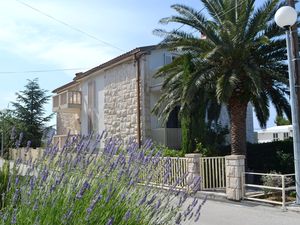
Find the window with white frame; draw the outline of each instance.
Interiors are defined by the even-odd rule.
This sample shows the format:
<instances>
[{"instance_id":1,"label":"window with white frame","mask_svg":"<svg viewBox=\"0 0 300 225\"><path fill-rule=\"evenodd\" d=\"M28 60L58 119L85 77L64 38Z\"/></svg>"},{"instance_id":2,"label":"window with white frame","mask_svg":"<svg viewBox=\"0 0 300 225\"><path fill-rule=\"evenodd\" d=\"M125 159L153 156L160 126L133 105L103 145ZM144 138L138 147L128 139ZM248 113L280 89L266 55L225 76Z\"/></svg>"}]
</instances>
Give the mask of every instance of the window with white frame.
<instances>
[{"instance_id":1,"label":"window with white frame","mask_svg":"<svg viewBox=\"0 0 300 225\"><path fill-rule=\"evenodd\" d=\"M289 133L288 132L284 132L283 137L284 135L284 140L289 138Z\"/></svg>"},{"instance_id":2,"label":"window with white frame","mask_svg":"<svg viewBox=\"0 0 300 225\"><path fill-rule=\"evenodd\" d=\"M279 133L273 133L273 141L279 141L278 134Z\"/></svg>"},{"instance_id":3,"label":"window with white frame","mask_svg":"<svg viewBox=\"0 0 300 225\"><path fill-rule=\"evenodd\" d=\"M164 59L164 64L167 65L173 62L176 57L175 55L169 54L166 53Z\"/></svg>"}]
</instances>

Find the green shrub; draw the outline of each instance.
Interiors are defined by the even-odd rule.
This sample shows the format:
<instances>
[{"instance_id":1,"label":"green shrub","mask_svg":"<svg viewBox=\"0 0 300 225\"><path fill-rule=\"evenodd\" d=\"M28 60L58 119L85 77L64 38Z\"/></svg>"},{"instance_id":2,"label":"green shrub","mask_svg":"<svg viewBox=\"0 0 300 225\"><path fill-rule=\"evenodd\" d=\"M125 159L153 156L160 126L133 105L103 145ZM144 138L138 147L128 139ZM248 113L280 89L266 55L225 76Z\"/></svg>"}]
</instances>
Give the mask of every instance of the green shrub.
<instances>
[{"instance_id":1,"label":"green shrub","mask_svg":"<svg viewBox=\"0 0 300 225\"><path fill-rule=\"evenodd\" d=\"M153 147L154 150L155 148L155 151L151 151L151 154L154 155L158 153L159 152L164 157L184 157L185 155L184 151L176 149L173 149L161 144L155 144L154 142ZM150 153L149 151L147 154Z\"/></svg>"},{"instance_id":2,"label":"green shrub","mask_svg":"<svg viewBox=\"0 0 300 225\"><path fill-rule=\"evenodd\" d=\"M282 178L279 176L272 176L264 175L266 176L262 176L261 179L263 183L264 186L275 187L282 187ZM285 187L289 187L290 185L294 183L294 181L292 177L285 177L284 179ZM275 191L270 189L266 189L264 190L265 194L266 194L274 192ZM270 174L276 175L280 175L282 173L278 173L275 171L270 171Z\"/></svg>"},{"instance_id":3,"label":"green shrub","mask_svg":"<svg viewBox=\"0 0 300 225\"><path fill-rule=\"evenodd\" d=\"M4 207L3 195L4 195L8 187L9 177L9 169L10 171L9 162L6 160L5 160L2 166L0 173L0 204L0 209Z\"/></svg>"},{"instance_id":4,"label":"green shrub","mask_svg":"<svg viewBox=\"0 0 300 225\"><path fill-rule=\"evenodd\" d=\"M162 159L159 154L146 154L146 152L153 152L158 150L147 144L139 149L136 143L129 143L126 147L111 139L107 140L103 152L96 151L101 138L95 140L96 144L90 142L90 138L77 136L67 141L61 151L55 147L47 146L41 158L36 161L23 161L19 158L14 163L14 167L9 178L10 182L5 194L5 205L1 210L0 224L11 224L26 225L30 224L49 225L73 224L102 225L127 225L174 224L175 219L180 222L183 213L189 213L188 219L198 220L200 215L200 209L203 203L195 199L190 205L184 204L189 195L186 191L173 188L166 190L154 188L147 184L162 173L156 169ZM27 167L25 176L21 176L17 169ZM200 178L195 183L195 187Z\"/></svg>"},{"instance_id":5,"label":"green shrub","mask_svg":"<svg viewBox=\"0 0 300 225\"><path fill-rule=\"evenodd\" d=\"M249 170L257 172L262 172L269 173L270 171L274 171L279 172L283 174L294 173L294 168L293 145L293 141L290 139L286 140L267 143L253 144L247 143L247 166ZM230 146L226 146L219 149L219 155L230 155Z\"/></svg>"}]
</instances>

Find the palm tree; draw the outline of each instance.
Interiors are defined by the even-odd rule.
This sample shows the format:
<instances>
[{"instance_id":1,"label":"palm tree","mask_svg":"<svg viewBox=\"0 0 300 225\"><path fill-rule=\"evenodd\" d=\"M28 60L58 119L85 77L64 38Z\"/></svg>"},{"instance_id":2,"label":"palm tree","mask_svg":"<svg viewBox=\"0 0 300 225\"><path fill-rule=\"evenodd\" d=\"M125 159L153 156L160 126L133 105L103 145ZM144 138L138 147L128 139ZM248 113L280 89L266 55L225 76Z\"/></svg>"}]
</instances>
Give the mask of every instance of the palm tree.
<instances>
[{"instance_id":1,"label":"palm tree","mask_svg":"<svg viewBox=\"0 0 300 225\"><path fill-rule=\"evenodd\" d=\"M161 24L167 24L173 22L184 25L190 32L176 30L168 31L160 29L154 30L155 33L164 37L162 45L174 51L179 51L181 55L190 54L194 65L193 77L185 85L186 92L185 97L196 97L196 89L209 92L210 97L227 106L230 117L231 149L231 154L246 154L246 117L247 107L250 102L253 106L261 127L265 127L269 116L269 102L273 103L278 115L286 114L290 120L290 106L286 97L288 93L288 76L287 71L285 42L282 30L276 26L273 17L277 9L282 5L279 0L268 0L259 8L255 9L255 0L234 1L230 0L202 0L206 14L202 10L198 11L188 6L176 4L171 6L176 11L177 15L161 19ZM168 96L172 99L172 93L163 93ZM168 84L168 75L164 84ZM200 39L201 34L206 37Z\"/></svg>"},{"instance_id":2,"label":"palm tree","mask_svg":"<svg viewBox=\"0 0 300 225\"><path fill-rule=\"evenodd\" d=\"M165 79L162 88L163 93L153 109L153 113L159 116L159 119L166 122L170 114L176 107L180 106L179 115L182 133L182 150L186 153L191 153L195 151L197 143L208 144L206 141L206 135L207 129L213 121L216 122L219 117L221 106L220 104L208 97L210 93L208 90L200 89L195 85L194 80L197 76L197 71L195 68L196 64L194 63L192 54L188 53L179 56L170 64L165 66L158 71L156 77L164 77ZM207 119L208 125L206 122L206 117Z\"/></svg>"}]
</instances>

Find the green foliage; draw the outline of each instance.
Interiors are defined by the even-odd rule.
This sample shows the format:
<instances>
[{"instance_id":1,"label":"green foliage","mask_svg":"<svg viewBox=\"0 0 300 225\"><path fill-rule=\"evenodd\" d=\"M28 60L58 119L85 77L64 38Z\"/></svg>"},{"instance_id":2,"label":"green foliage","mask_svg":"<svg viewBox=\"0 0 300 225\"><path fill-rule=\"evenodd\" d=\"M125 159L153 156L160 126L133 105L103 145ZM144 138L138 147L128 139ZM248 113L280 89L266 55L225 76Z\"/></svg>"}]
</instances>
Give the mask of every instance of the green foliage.
<instances>
[{"instance_id":1,"label":"green foliage","mask_svg":"<svg viewBox=\"0 0 300 225\"><path fill-rule=\"evenodd\" d=\"M186 213L188 209L191 214L187 220L198 220L200 215L200 209L204 203L199 201L192 201L186 210L185 201L193 191L192 187L187 194L184 190L176 190L172 188L165 190L154 188L148 183L152 183L161 176L164 169L169 175L170 162L161 157L156 147L147 142L142 148L138 148L137 143L131 143L122 147L119 140L107 139L105 143L105 147L102 152L98 152L98 145L101 141L101 137L85 137L77 136L67 140L62 151L52 146L47 146L41 157L36 160L18 158L15 162L9 178L9 185L4 194L5 205L1 210L0 224L11 224L26 225L30 224L51 225L71 224L108 225L116 224L123 225L174 224L175 219L179 221L184 209ZM179 177L178 184L183 177ZM163 163L164 167L158 168ZM145 154L150 152L155 154ZM194 185L198 185L199 180ZM91 143L92 138L95 142ZM116 151L120 153L115 155Z\"/></svg>"},{"instance_id":2,"label":"green foliage","mask_svg":"<svg viewBox=\"0 0 300 225\"><path fill-rule=\"evenodd\" d=\"M291 124L290 120L287 119L282 116L278 116L277 114L275 121L274 121L277 126L290 125L291 125Z\"/></svg>"},{"instance_id":3,"label":"green foliage","mask_svg":"<svg viewBox=\"0 0 300 225\"><path fill-rule=\"evenodd\" d=\"M5 205L5 203L3 197L4 193L6 192L8 188L9 176L10 167L9 165L9 161L5 160L0 171L0 197L1 195L0 202L0 209L2 209Z\"/></svg>"},{"instance_id":4,"label":"green foliage","mask_svg":"<svg viewBox=\"0 0 300 225\"><path fill-rule=\"evenodd\" d=\"M266 143L257 144L253 144L247 143L247 165L249 170L257 172L269 173L271 171L276 171L279 173L285 174L294 173L294 168L293 145L293 141L290 139L286 140ZM220 148L220 154L225 155L230 154L230 146Z\"/></svg>"},{"instance_id":5,"label":"green foliage","mask_svg":"<svg viewBox=\"0 0 300 225\"><path fill-rule=\"evenodd\" d=\"M4 110L0 112L0 125L1 131L0 129L1 134L0 139L0 145L1 147L2 138L3 136L3 153L4 153L3 157L7 159L9 158L9 148L13 147L15 143L14 142L11 137L12 137L13 133L17 132L23 129L24 125L25 124L20 123L13 115L13 112L9 110Z\"/></svg>"},{"instance_id":6,"label":"green foliage","mask_svg":"<svg viewBox=\"0 0 300 225\"><path fill-rule=\"evenodd\" d=\"M262 176L261 179L263 183L264 186L275 187L282 187L282 179L280 176L276 176L264 175L266 176ZM291 177L285 177L284 180L285 187L290 187L294 182L293 178ZM276 192L273 191L275 190L269 189L264 189L265 194L273 193L274 196L276 196ZM282 173L278 173L275 171L271 171L268 173L276 175L280 175Z\"/></svg>"},{"instance_id":7,"label":"green foliage","mask_svg":"<svg viewBox=\"0 0 300 225\"><path fill-rule=\"evenodd\" d=\"M290 105L286 97L288 93L288 77L286 61L286 45L284 37L284 30L276 25L273 18L276 11L283 3L278 0L267 1L257 9L254 1L244 1L236 5L235 1L222 0L218 1L211 1L201 0L205 10L194 9L188 6L177 4L170 6L176 11L176 15L163 18L160 22L165 25L172 23L178 23L187 27L186 31L156 29L154 33L164 38L161 45L179 53L179 57L171 64L166 66L159 71L160 76L166 78L163 87L164 108L163 112L167 112L174 104L181 105L182 108L187 107L198 96L199 91L206 95L201 104L205 105L207 99L213 102L222 103L228 107L232 125L231 133L232 153L243 155L246 151L245 147L246 137L245 127L247 107L248 103L252 103L260 125L264 127L269 117L269 102L273 103L279 116L284 114L291 119ZM186 57L190 59L188 75L186 77L185 61ZM199 38L199 33L205 35L205 39Z\"/></svg>"},{"instance_id":8,"label":"green foliage","mask_svg":"<svg viewBox=\"0 0 300 225\"><path fill-rule=\"evenodd\" d=\"M159 152L161 153L163 157L183 157L185 156L185 152L184 151L170 148L164 145L156 144L154 144L154 148L155 150L154 152L150 152L154 155L158 153Z\"/></svg>"},{"instance_id":9,"label":"green foliage","mask_svg":"<svg viewBox=\"0 0 300 225\"><path fill-rule=\"evenodd\" d=\"M200 153L204 156L210 157L215 156L219 156L220 153L219 150L225 144L226 140L226 136L227 136L229 132L227 128L228 127L223 127L219 124L212 124L211 123L210 128L208 124L206 124L206 128L205 137L202 141L198 141L200 140L196 139L196 152Z\"/></svg>"},{"instance_id":10,"label":"green foliage","mask_svg":"<svg viewBox=\"0 0 300 225\"><path fill-rule=\"evenodd\" d=\"M48 116L45 116L45 111L44 106L50 100L50 95L46 95L47 91L43 89L41 89L38 83L38 79L37 78L33 80L28 80L28 83L25 85L25 89L19 93L16 93L17 98L15 102L12 103L14 110L13 109L14 116L18 123L22 124L22 131L24 134L23 140L30 140L33 148L41 146L41 141L44 131L46 127L45 123L51 120L52 115ZM20 144L26 147L26 142L24 141Z\"/></svg>"},{"instance_id":11,"label":"green foliage","mask_svg":"<svg viewBox=\"0 0 300 225\"><path fill-rule=\"evenodd\" d=\"M185 55L179 56L170 64L165 66L157 72L156 76L165 79L162 88L162 94L159 100L153 108L152 112L157 115L162 122L166 122L170 114L176 107L180 106L179 115L182 131L182 148L185 153L191 153L195 151L196 144L195 139L201 140L205 139L205 120L207 117L209 121L218 119L220 106L216 102L212 102L208 97L209 93L197 88L194 82L195 76L195 64L190 53Z\"/></svg>"}]
</instances>

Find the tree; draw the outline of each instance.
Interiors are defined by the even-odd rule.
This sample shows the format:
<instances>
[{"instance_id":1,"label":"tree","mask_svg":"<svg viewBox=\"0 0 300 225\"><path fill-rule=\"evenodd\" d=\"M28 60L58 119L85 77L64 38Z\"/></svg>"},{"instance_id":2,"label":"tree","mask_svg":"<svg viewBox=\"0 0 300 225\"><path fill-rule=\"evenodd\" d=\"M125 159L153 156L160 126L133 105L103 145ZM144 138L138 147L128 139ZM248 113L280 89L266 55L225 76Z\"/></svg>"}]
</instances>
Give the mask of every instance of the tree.
<instances>
[{"instance_id":1,"label":"tree","mask_svg":"<svg viewBox=\"0 0 300 225\"><path fill-rule=\"evenodd\" d=\"M176 29L169 31L158 29L153 32L164 37L162 45L173 51L178 51L181 55L190 54L194 57L191 61L195 64L194 79L185 88L189 93L185 95L195 99L196 93L192 87L196 85L197 89L211 93L210 97L227 106L230 117L231 149L231 154L246 154L246 117L247 107L250 102L253 106L261 126L265 128L269 115L269 102L273 103L278 115L286 114L290 119L291 115L289 103L285 97L288 93L288 79L287 66L284 61L286 60L286 50L284 32L273 22L273 17L277 9L282 5L279 0L268 0L259 8L255 9L255 0L247 0L239 2L228 0L211 1L207 0L201 0L206 10L207 16L202 10L198 11L188 6L176 4L171 6L176 11L177 15L161 19L161 24L167 24L173 22L181 24L190 29L190 33ZM201 34L203 38L199 38Z\"/></svg>"},{"instance_id":2,"label":"tree","mask_svg":"<svg viewBox=\"0 0 300 225\"><path fill-rule=\"evenodd\" d=\"M274 121L277 126L290 125L291 125L291 124L290 120L289 120L282 116L278 116L277 114L275 121Z\"/></svg>"},{"instance_id":3,"label":"tree","mask_svg":"<svg viewBox=\"0 0 300 225\"><path fill-rule=\"evenodd\" d=\"M22 133L23 131L24 136L22 144L26 146L27 140L31 140L31 146L35 148L41 146L41 140L43 133L46 128L46 122L50 121L52 115L48 116L45 116L45 112L44 105L49 101L50 97L49 95L46 95L46 90L40 88L37 78L33 80L28 80L28 82L25 86L25 90L19 92L21 93L16 93L17 97L15 102L12 103L14 108L14 116L18 121L19 123L23 124L22 129L23 127Z\"/></svg>"},{"instance_id":4,"label":"tree","mask_svg":"<svg viewBox=\"0 0 300 225\"><path fill-rule=\"evenodd\" d=\"M22 130L21 125L14 117L11 111L9 110L3 110L1 111L0 112L0 134L1 132L0 141L0 146L2 146L2 139L3 141L3 154L5 158L8 158L9 150L10 148L14 146L14 141L11 137L14 130L18 130L18 131Z\"/></svg>"},{"instance_id":5,"label":"tree","mask_svg":"<svg viewBox=\"0 0 300 225\"><path fill-rule=\"evenodd\" d=\"M207 117L209 122L217 119L219 117L220 107L216 102L211 101L208 97L209 93L197 88L194 84L193 80L195 77L195 63L192 61L193 57L191 54L186 54L177 57L171 64L167 65L158 71L156 77L165 77L166 73L169 76L165 80L162 89L163 93L152 111L164 122L168 119L170 114L176 107L180 106L179 115L182 133L182 150L186 153L191 153L195 151L198 142L205 143L206 135L206 119ZM186 96L191 94L192 92L194 97ZM187 87L189 87L187 91Z\"/></svg>"}]
</instances>

